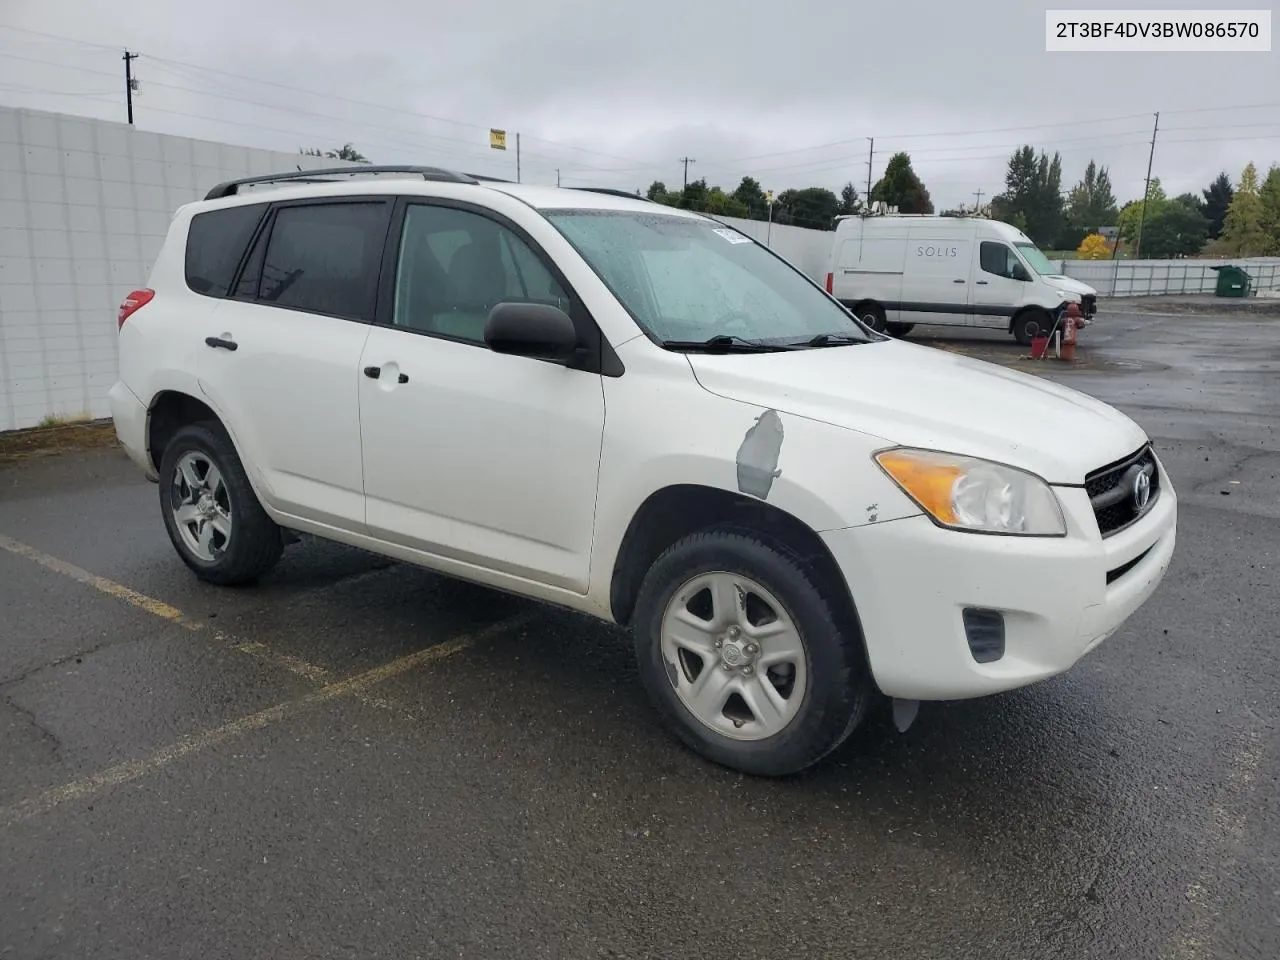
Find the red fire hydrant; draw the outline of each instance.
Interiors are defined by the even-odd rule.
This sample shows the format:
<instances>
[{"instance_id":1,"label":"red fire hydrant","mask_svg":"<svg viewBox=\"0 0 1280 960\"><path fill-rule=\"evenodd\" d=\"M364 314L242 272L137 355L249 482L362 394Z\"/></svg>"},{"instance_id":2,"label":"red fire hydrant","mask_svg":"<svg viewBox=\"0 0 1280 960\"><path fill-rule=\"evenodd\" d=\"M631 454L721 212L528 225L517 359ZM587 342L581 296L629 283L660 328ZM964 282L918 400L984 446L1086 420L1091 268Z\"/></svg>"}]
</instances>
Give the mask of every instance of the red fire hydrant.
<instances>
[{"instance_id":1,"label":"red fire hydrant","mask_svg":"<svg viewBox=\"0 0 1280 960\"><path fill-rule=\"evenodd\" d=\"M1078 305L1074 303L1068 303L1062 324L1063 332L1062 337L1060 359L1064 361L1074 361L1077 339L1077 332L1080 320L1082 319Z\"/></svg>"}]
</instances>

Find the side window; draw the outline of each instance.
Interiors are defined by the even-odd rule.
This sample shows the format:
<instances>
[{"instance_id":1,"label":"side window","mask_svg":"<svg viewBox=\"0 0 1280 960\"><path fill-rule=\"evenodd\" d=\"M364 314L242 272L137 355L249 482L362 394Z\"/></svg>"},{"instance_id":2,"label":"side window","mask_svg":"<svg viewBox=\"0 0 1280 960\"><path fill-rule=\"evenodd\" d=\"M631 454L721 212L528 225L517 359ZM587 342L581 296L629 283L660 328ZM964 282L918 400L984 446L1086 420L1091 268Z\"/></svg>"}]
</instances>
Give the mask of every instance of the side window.
<instances>
[{"instance_id":1,"label":"side window","mask_svg":"<svg viewBox=\"0 0 1280 960\"><path fill-rule=\"evenodd\" d=\"M285 206L278 209L263 258L257 296L258 300L275 305L356 320L373 319L378 272L383 249L389 205L381 201ZM247 280L254 271L252 263L245 271Z\"/></svg>"},{"instance_id":2,"label":"side window","mask_svg":"<svg viewBox=\"0 0 1280 960\"><path fill-rule=\"evenodd\" d=\"M396 278L393 325L480 344L491 308L501 302L539 302L569 310L569 297L531 248L511 230L479 214L449 207L413 203L406 208Z\"/></svg>"},{"instance_id":3,"label":"side window","mask_svg":"<svg viewBox=\"0 0 1280 960\"><path fill-rule=\"evenodd\" d=\"M220 298L226 296L242 257L267 207L262 203L237 206L195 214L189 225L185 254L185 277L187 285L192 291L207 296Z\"/></svg>"},{"instance_id":4,"label":"side window","mask_svg":"<svg viewBox=\"0 0 1280 960\"><path fill-rule=\"evenodd\" d=\"M980 268L985 272L1009 279L1013 279L1015 275L1015 268L1018 262L1012 250L1005 244L983 241L980 248Z\"/></svg>"}]
</instances>

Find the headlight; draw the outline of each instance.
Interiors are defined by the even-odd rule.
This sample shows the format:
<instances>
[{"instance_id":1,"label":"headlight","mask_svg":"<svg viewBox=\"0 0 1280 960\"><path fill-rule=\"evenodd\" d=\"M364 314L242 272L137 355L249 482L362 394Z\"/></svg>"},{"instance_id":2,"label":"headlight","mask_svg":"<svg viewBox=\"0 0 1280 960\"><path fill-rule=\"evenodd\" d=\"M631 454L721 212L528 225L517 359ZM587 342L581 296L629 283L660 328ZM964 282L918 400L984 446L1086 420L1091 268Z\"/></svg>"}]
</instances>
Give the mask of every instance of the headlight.
<instances>
[{"instance_id":1,"label":"headlight","mask_svg":"<svg viewBox=\"0 0 1280 960\"><path fill-rule=\"evenodd\" d=\"M938 524L953 529L972 532L1032 536L1065 536L1065 519L1057 496L1043 480L1022 470L989 461L934 451L898 448L880 452L875 459L888 476Z\"/></svg>"}]
</instances>

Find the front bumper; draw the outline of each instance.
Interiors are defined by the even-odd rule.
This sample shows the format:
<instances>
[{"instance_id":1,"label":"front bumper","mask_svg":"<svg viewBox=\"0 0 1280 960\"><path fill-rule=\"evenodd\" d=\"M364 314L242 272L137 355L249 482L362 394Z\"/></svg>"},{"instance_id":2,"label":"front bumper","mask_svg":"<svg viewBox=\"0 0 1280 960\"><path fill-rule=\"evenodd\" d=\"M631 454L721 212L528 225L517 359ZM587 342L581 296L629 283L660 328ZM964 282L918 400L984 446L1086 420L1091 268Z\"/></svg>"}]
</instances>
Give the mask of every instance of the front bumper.
<instances>
[{"instance_id":1,"label":"front bumper","mask_svg":"<svg viewBox=\"0 0 1280 960\"><path fill-rule=\"evenodd\" d=\"M158 482L158 474L150 458L147 439L149 412L145 404L120 380L109 389L108 396L113 423L118 440L130 458L144 473L149 480Z\"/></svg>"},{"instance_id":2,"label":"front bumper","mask_svg":"<svg viewBox=\"0 0 1280 960\"><path fill-rule=\"evenodd\" d=\"M1034 683L1066 671L1117 630L1149 599L1166 575L1176 542L1177 497L1162 469L1162 491L1144 519L1104 541L1083 488L1057 488L1068 522L1068 537L1051 539L976 535L941 529L924 516L829 532L823 538L845 574L859 614L874 680L885 695L904 699L943 700L984 696ZM1005 621L1004 655L993 662L979 663L971 651L962 618L966 608L1000 611Z\"/></svg>"}]
</instances>

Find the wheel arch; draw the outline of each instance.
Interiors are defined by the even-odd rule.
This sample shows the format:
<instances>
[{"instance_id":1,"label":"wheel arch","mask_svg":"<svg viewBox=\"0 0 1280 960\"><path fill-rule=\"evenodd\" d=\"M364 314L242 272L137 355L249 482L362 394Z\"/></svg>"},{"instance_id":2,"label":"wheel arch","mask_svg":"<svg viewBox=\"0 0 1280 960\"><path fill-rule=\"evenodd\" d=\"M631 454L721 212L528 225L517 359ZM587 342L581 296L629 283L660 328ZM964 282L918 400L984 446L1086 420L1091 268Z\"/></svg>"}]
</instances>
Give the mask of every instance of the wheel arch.
<instances>
[{"instance_id":1,"label":"wheel arch","mask_svg":"<svg viewBox=\"0 0 1280 960\"><path fill-rule=\"evenodd\" d=\"M737 528L769 540L798 554L806 561L824 593L837 607L836 614L856 635L864 662L867 656L861 623L851 589L826 543L809 525L784 509L738 493L699 484L673 484L651 493L632 515L613 561L608 600L613 620L625 627L629 627L644 576L661 553L684 536L714 527Z\"/></svg>"}]
</instances>

